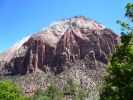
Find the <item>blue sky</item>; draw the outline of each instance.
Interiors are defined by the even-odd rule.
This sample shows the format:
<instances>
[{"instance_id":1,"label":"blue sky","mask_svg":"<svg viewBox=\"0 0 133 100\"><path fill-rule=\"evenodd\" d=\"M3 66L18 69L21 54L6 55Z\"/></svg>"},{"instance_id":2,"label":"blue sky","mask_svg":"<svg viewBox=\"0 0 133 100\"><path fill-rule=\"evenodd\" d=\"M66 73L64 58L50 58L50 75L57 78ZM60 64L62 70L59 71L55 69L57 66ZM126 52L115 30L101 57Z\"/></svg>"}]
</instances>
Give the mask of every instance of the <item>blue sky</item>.
<instances>
[{"instance_id":1,"label":"blue sky","mask_svg":"<svg viewBox=\"0 0 133 100\"><path fill-rule=\"evenodd\" d=\"M29 34L39 31L39 30L48 25L54 21L66 18L72 17L78 15L82 15L93 19L111 29L115 32L119 34L120 32L120 26L116 24L116 19L120 19L124 20L124 7L127 2L132 2L132 0L0 0L0 52L1 52L5 50L21 39Z\"/></svg>"}]
</instances>

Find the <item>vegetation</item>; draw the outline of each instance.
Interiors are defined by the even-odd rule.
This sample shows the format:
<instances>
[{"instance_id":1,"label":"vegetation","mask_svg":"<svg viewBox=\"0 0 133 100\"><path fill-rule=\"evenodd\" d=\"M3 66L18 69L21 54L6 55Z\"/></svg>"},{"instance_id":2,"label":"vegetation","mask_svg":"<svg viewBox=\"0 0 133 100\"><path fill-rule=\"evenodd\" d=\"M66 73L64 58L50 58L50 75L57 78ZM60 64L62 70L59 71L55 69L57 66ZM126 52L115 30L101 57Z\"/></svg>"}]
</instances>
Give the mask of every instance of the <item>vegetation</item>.
<instances>
[{"instance_id":1,"label":"vegetation","mask_svg":"<svg viewBox=\"0 0 133 100\"><path fill-rule=\"evenodd\" d=\"M3 98L7 97L8 98L8 94L9 95L11 95L11 93L3 88L7 87L10 89L10 86L7 84L9 84L13 87L15 87L19 90L16 91L16 95L18 96L13 96L17 98L14 98L9 97L10 99L2 99L1 96L0 99L1 100L63 100L64 97L67 96L73 100L85 100L87 97L89 93L89 91L83 87L80 86L76 84L76 83L72 78L68 78L66 83L63 89L59 89L56 85L52 84L49 84L47 88L48 89L42 90L44 89L38 89L33 96L27 98L14 83L15 81L15 83L19 83L20 85L20 87L23 83L24 80L25 82L25 77L27 77L26 75L24 78L22 77L18 79L18 77L16 76L8 77L2 76L0 77L0 81L1 82L5 82L4 83L2 86L1 83L0 83L0 87L4 86L3 87L2 89L1 87L1 90L5 90L5 94L7 94ZM22 96L22 99L19 99L19 97L21 98ZM2 92L0 92L0 95L1 95ZM29 79L28 79L29 81L31 80ZM20 94L20 95L17 94L21 93ZM41 82L43 81L38 81ZM12 89L14 88L11 88L11 90ZM11 81L12 80L14 81ZM6 93L7 92L9 93Z\"/></svg>"},{"instance_id":2,"label":"vegetation","mask_svg":"<svg viewBox=\"0 0 133 100\"><path fill-rule=\"evenodd\" d=\"M64 88L64 92L70 94L71 95L75 95L77 90L77 88L76 84L75 84L73 79L72 78L68 78L67 81L67 83Z\"/></svg>"},{"instance_id":3,"label":"vegetation","mask_svg":"<svg viewBox=\"0 0 133 100\"><path fill-rule=\"evenodd\" d=\"M63 98L63 92L57 87L53 84L50 84L46 90L45 91L41 89L37 90L34 96L29 99L31 100L62 100Z\"/></svg>"},{"instance_id":4,"label":"vegetation","mask_svg":"<svg viewBox=\"0 0 133 100\"><path fill-rule=\"evenodd\" d=\"M40 89L35 92L34 96L33 96L27 99L30 100L63 100L64 97L67 96L73 100L85 100L87 98L88 94L87 90L86 89L82 87L82 89L80 86L76 85L73 79L69 79L68 78L67 83L64 88L63 90L59 89L56 85L52 84L50 84L46 90L44 90Z\"/></svg>"},{"instance_id":5,"label":"vegetation","mask_svg":"<svg viewBox=\"0 0 133 100\"><path fill-rule=\"evenodd\" d=\"M77 92L75 96L72 97L72 100L86 100L87 96L88 98L89 93L90 92L86 89L82 87L79 87L77 91L75 92Z\"/></svg>"},{"instance_id":6,"label":"vegetation","mask_svg":"<svg viewBox=\"0 0 133 100\"><path fill-rule=\"evenodd\" d=\"M106 72L102 88L100 92L100 100L132 100L133 96L133 26L125 22L118 20L117 23L118 23L122 26L121 39L121 45L120 45L116 47L116 51L112 56L109 63L107 69L106 67ZM62 99L66 96L68 96L74 100L84 100L88 97L89 93L89 91L84 87L82 87L76 84L73 79L69 78L67 81L66 85L64 86L63 90L59 89L56 85L52 84L48 85L47 89L45 90L40 89L36 91L34 95L32 97L26 98L26 96L20 90L18 86L13 83L13 81L9 80L2 80L4 79L2 75L1 77L0 80L0 100L64 100ZM126 11L125 15L133 24L133 5L132 3L128 3L125 8ZM40 76L38 76L34 78L36 79L34 80L40 80ZM44 81L41 82L38 82L42 84L41 85L42 87ZM25 80L20 79L23 81Z\"/></svg>"},{"instance_id":7,"label":"vegetation","mask_svg":"<svg viewBox=\"0 0 133 100\"><path fill-rule=\"evenodd\" d=\"M50 85L49 85L46 91L47 95L49 98L49 100L62 100L63 96L63 94L61 90L54 85L52 84Z\"/></svg>"},{"instance_id":8,"label":"vegetation","mask_svg":"<svg viewBox=\"0 0 133 100\"><path fill-rule=\"evenodd\" d=\"M37 90L35 94L27 99L28 100L49 100L49 98L47 96L46 92L44 90L40 89L38 90Z\"/></svg>"},{"instance_id":9,"label":"vegetation","mask_svg":"<svg viewBox=\"0 0 133 100\"><path fill-rule=\"evenodd\" d=\"M109 63L107 68L106 70L106 74L104 78L105 78L102 89L101 90L100 96L100 100L132 100L133 98L133 26L130 25L125 22L118 20L117 22L122 26L121 39L121 45L117 46L116 51L112 56ZM125 16L133 23L133 5L132 3L128 3L125 8L126 10Z\"/></svg>"},{"instance_id":10,"label":"vegetation","mask_svg":"<svg viewBox=\"0 0 133 100\"><path fill-rule=\"evenodd\" d=\"M80 86L76 84L72 78L68 78L67 83L64 88L64 93L66 93L72 96L72 100L85 100L87 97L89 93L88 94L89 91L83 87Z\"/></svg>"},{"instance_id":11,"label":"vegetation","mask_svg":"<svg viewBox=\"0 0 133 100\"><path fill-rule=\"evenodd\" d=\"M0 81L0 100L25 100L25 97L22 93L17 85L14 85L12 81L10 80L6 80L4 81Z\"/></svg>"}]
</instances>

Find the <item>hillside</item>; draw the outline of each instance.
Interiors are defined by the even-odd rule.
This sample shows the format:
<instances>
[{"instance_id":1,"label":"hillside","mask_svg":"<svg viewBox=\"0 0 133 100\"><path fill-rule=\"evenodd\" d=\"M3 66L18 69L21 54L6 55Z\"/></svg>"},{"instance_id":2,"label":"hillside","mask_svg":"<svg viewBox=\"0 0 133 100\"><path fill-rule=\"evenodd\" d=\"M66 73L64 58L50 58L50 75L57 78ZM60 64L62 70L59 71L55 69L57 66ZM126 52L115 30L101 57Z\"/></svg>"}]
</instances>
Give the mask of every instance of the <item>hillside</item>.
<instances>
[{"instance_id":1,"label":"hillside","mask_svg":"<svg viewBox=\"0 0 133 100\"><path fill-rule=\"evenodd\" d=\"M31 35L26 37L19 42L18 42L13 46L6 51L0 54L1 64L0 62L1 67L0 71L2 75L13 75L15 82L19 83L24 91L28 94L32 94L37 88L45 88L49 83L53 83L57 84L60 88L64 86L66 78L72 78L80 85L84 87L88 88L92 90L92 94L97 96L98 92L96 88L97 83L101 81L101 71L106 65L108 61L110 55L115 52L115 47L119 42L119 36L112 31L112 30L107 28L101 24L91 19L87 18L83 16L77 16L70 18L61 20L53 23L49 26L44 28L40 31L35 34L31 34Z\"/></svg>"}]
</instances>

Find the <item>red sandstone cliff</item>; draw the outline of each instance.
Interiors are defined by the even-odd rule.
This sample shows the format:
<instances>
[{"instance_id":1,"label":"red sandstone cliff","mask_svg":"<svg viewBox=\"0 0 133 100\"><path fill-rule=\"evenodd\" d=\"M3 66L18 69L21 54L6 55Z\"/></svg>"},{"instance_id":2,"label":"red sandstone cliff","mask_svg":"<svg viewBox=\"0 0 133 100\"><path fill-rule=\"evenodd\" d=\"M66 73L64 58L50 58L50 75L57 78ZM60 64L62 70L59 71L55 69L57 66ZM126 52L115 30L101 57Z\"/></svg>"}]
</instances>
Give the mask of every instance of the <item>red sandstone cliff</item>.
<instances>
[{"instance_id":1,"label":"red sandstone cliff","mask_svg":"<svg viewBox=\"0 0 133 100\"><path fill-rule=\"evenodd\" d=\"M39 32L30 36L29 36L22 41L18 43L10 49L4 53L0 54L0 58L2 59L10 58L7 60L9 60L5 67L1 70L14 74L23 74L36 72L41 71L47 72L48 71L52 71L56 73L58 73L64 70L66 70L74 64L77 60L78 59L84 59L85 63L87 61L90 63L85 67L103 67L103 66L99 64L107 64L108 58L111 53L115 52L115 46L118 44L119 40L119 36L114 33L114 32L100 24L90 19L88 19L82 16L76 16L76 17L55 22L48 27L45 28Z\"/></svg>"}]
</instances>

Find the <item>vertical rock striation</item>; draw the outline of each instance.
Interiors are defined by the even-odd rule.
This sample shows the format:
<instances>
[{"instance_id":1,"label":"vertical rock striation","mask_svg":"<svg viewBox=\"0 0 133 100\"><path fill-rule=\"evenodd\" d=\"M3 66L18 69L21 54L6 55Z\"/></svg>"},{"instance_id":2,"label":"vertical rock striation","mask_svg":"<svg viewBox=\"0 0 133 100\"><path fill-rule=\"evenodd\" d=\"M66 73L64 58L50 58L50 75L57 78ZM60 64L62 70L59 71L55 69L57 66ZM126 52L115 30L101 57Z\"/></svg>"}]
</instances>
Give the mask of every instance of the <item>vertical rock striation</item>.
<instances>
[{"instance_id":1,"label":"vertical rock striation","mask_svg":"<svg viewBox=\"0 0 133 100\"><path fill-rule=\"evenodd\" d=\"M59 73L73 66L77 60L84 60L84 65L87 67L91 68L102 67L107 64L108 60L108 58L111 54L115 52L115 47L119 42L119 36L117 36L114 32L93 20L86 18L82 16L76 16L74 17L69 19L65 19L60 21L55 22L48 27L45 28L39 32L30 36L30 37L26 38L26 40L22 42L17 43L22 45L18 47L20 48L14 49L17 47L12 47L13 53L11 57L10 55L10 51L5 54L8 59L9 54L10 59L3 69L12 74L20 74L33 73L43 71L45 72L52 71L56 73ZM0 54L1 58L3 54Z\"/></svg>"}]
</instances>

